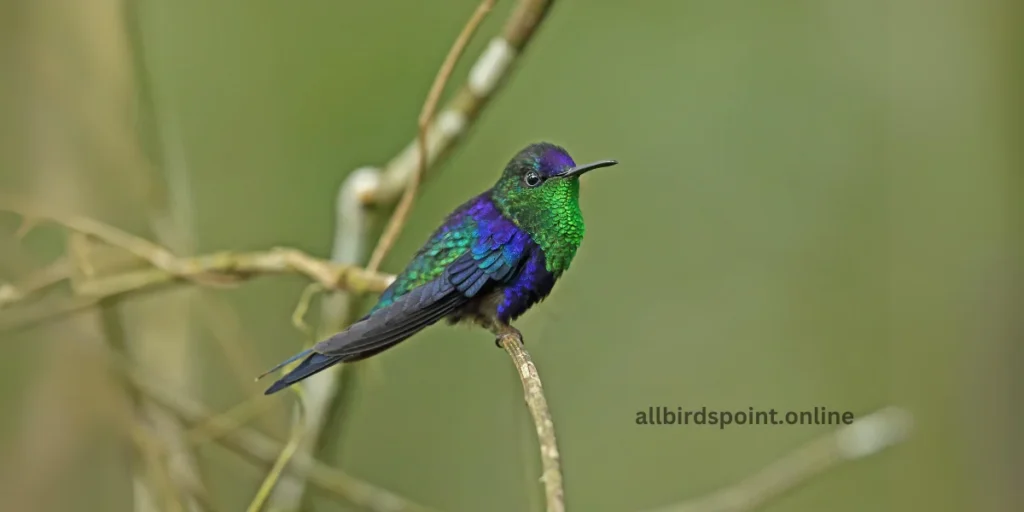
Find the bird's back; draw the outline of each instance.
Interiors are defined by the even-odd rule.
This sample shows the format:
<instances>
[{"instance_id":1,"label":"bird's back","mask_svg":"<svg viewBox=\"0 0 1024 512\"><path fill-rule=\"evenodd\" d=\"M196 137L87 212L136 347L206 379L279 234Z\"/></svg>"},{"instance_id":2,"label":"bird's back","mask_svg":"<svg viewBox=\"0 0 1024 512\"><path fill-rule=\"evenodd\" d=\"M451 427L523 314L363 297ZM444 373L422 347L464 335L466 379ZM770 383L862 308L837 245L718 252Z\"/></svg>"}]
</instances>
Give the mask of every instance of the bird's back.
<instances>
[{"instance_id":1,"label":"bird's back","mask_svg":"<svg viewBox=\"0 0 1024 512\"><path fill-rule=\"evenodd\" d=\"M485 193L473 198L454 210L434 232L402 271L398 273L395 280L380 296L371 313L391 305L398 299L413 290L443 276L446 268L469 250L477 240L481 230L480 224L489 222L493 219L488 207L489 200Z\"/></svg>"},{"instance_id":2,"label":"bird's back","mask_svg":"<svg viewBox=\"0 0 1024 512\"><path fill-rule=\"evenodd\" d=\"M455 315L496 290L515 281L532 254L540 251L527 234L499 212L488 194L484 193L466 202L449 215L380 297L369 313L349 328L316 345L313 351L340 357L347 361L357 360L377 353L409 337L446 316Z\"/></svg>"}]
</instances>

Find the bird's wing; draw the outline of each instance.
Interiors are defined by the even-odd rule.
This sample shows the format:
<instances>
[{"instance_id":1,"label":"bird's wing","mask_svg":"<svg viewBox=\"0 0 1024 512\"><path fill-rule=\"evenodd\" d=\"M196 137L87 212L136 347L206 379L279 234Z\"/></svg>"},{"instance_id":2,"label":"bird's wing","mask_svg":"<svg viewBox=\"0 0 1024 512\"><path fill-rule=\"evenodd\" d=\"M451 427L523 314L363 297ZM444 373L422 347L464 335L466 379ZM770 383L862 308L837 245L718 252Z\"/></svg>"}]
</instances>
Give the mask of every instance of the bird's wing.
<instances>
[{"instance_id":1,"label":"bird's wing","mask_svg":"<svg viewBox=\"0 0 1024 512\"><path fill-rule=\"evenodd\" d=\"M451 313L472 299L513 278L527 256L527 236L511 224L492 226L488 224L475 227L469 243L462 246L461 250L450 248L443 252L449 262L436 272L436 277L405 292L392 294L386 304L379 306L347 329L317 344L313 349L317 353L344 361L353 361L374 355L400 342ZM416 265L415 259L410 268Z\"/></svg>"}]
</instances>

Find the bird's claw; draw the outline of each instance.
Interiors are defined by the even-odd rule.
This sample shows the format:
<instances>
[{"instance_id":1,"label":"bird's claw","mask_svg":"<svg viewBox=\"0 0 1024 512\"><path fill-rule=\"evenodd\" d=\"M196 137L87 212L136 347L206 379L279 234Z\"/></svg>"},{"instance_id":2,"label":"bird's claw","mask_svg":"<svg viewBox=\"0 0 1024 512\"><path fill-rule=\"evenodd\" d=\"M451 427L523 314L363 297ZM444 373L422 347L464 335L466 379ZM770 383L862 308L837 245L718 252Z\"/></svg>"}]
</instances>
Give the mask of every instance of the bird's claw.
<instances>
[{"instance_id":1,"label":"bird's claw","mask_svg":"<svg viewBox=\"0 0 1024 512\"><path fill-rule=\"evenodd\" d=\"M510 326L504 326L498 332L495 339L495 345L499 348L503 348L502 340L506 337L513 337L519 342L520 346L524 346L525 344L520 331Z\"/></svg>"}]
</instances>

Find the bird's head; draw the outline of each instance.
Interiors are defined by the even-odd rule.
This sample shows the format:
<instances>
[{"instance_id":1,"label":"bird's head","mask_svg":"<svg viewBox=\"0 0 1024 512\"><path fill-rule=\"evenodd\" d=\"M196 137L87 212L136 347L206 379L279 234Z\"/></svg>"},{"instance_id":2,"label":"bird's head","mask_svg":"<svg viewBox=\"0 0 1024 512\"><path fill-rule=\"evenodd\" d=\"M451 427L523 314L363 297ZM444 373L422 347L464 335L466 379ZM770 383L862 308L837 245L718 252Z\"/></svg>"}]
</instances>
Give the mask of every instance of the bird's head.
<instances>
[{"instance_id":1,"label":"bird's head","mask_svg":"<svg viewBox=\"0 0 1024 512\"><path fill-rule=\"evenodd\" d=\"M514 156L507 164L501 177L493 189L494 200L505 213L521 224L532 224L544 217L573 214L578 212L579 177L588 171L617 164L615 160L604 160L578 166L565 149L550 143L543 142L529 145Z\"/></svg>"}]
</instances>

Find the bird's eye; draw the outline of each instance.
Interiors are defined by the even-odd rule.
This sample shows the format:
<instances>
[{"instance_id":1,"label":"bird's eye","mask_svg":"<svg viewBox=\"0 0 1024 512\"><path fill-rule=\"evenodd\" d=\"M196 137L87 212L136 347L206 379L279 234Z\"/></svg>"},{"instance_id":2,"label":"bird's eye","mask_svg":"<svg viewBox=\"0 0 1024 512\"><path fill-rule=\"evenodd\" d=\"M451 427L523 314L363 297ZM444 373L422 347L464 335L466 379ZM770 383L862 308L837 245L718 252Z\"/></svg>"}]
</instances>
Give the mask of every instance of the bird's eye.
<instances>
[{"instance_id":1,"label":"bird's eye","mask_svg":"<svg viewBox=\"0 0 1024 512\"><path fill-rule=\"evenodd\" d=\"M529 187L535 187L541 184L542 180L539 174L533 171L530 171L525 174L524 179L524 183Z\"/></svg>"}]
</instances>

